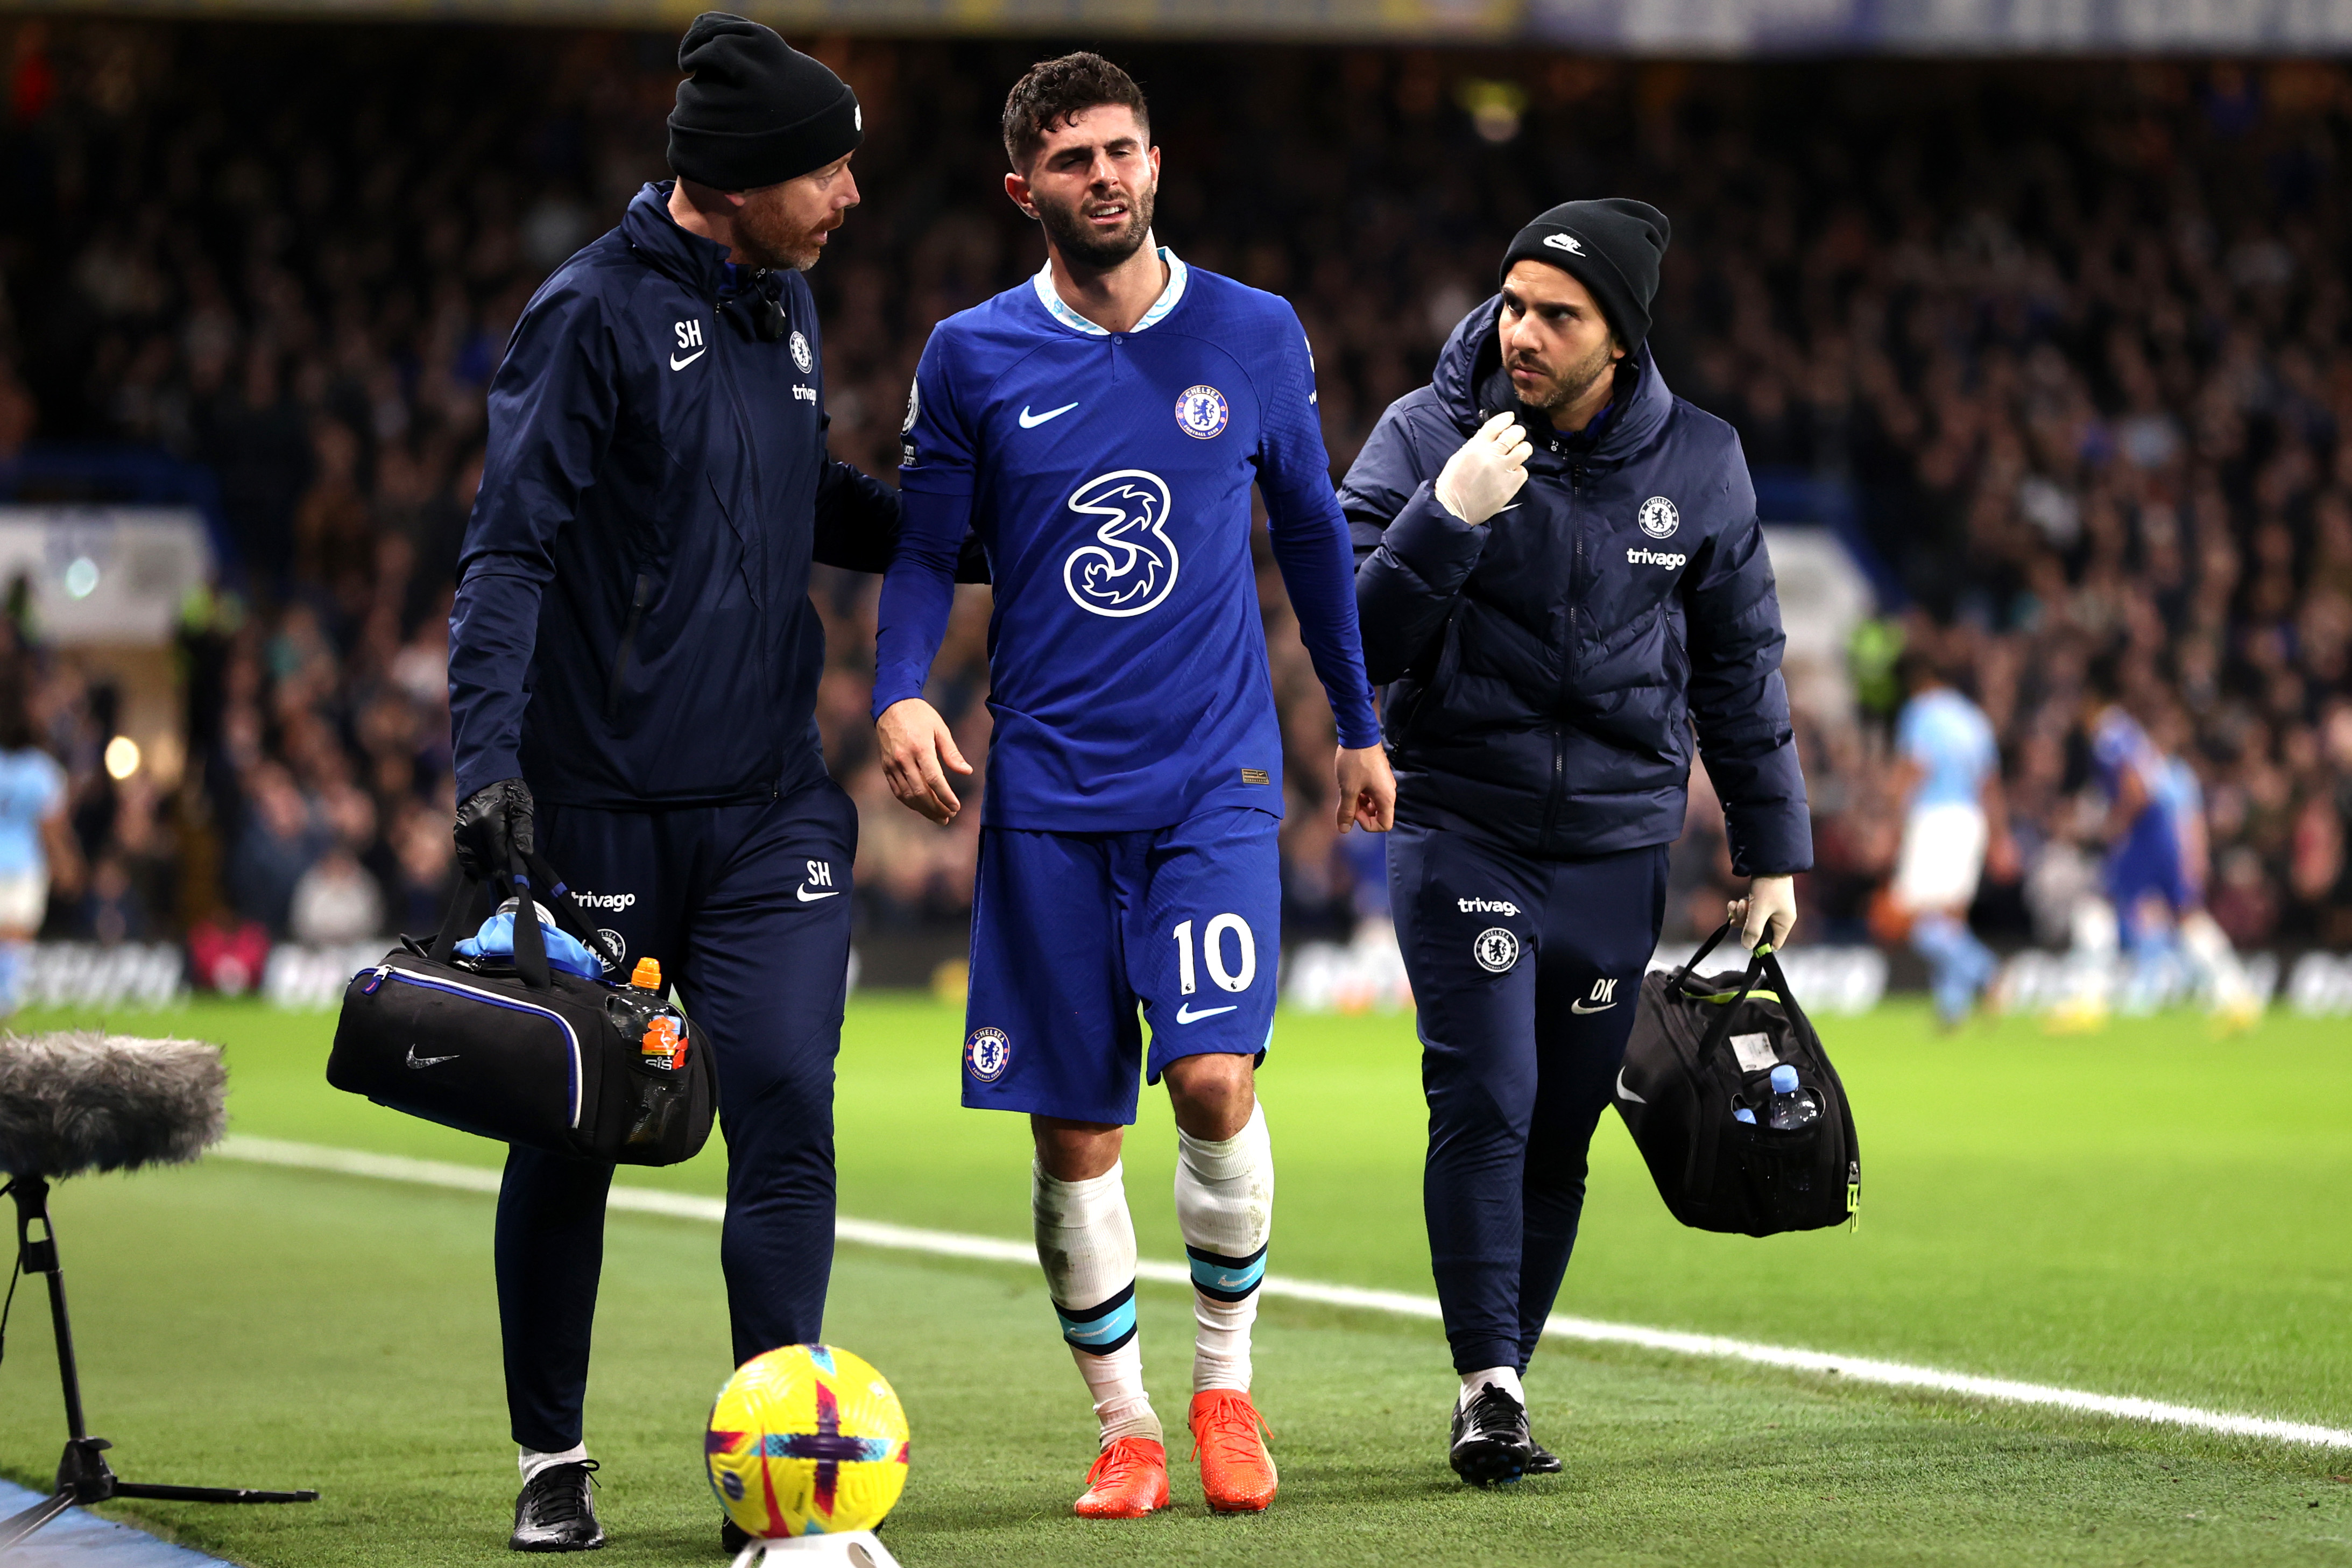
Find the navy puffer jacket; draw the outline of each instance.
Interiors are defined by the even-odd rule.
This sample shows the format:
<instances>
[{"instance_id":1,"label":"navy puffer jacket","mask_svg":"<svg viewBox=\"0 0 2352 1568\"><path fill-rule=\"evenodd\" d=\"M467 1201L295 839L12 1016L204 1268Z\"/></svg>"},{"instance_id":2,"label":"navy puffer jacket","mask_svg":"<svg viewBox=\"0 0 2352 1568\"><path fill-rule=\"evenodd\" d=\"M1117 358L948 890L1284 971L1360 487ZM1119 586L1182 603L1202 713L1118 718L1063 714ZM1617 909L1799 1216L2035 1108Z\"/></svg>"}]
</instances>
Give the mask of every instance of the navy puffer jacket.
<instances>
[{"instance_id":1,"label":"navy puffer jacket","mask_svg":"<svg viewBox=\"0 0 2352 1568\"><path fill-rule=\"evenodd\" d=\"M1674 841L1682 834L1693 735L1722 800L1734 867L1743 876L1792 873L1811 867L1810 819L1780 665L1784 637L1751 482L1735 431L1670 393L1643 347L1620 370L1614 404L1594 437L1561 437L1519 405L1500 363L1496 299L1460 322L1442 352L1432 384L1390 406L1349 471L1340 494L1357 547L1360 620L1370 679L1385 687L1384 726L1404 822L1476 832L1526 856L1588 858ZM1433 483L1447 459L1493 413L1516 409L1536 440L1528 482L1511 508L1476 527L1456 519L1434 499Z\"/></svg>"}]
</instances>

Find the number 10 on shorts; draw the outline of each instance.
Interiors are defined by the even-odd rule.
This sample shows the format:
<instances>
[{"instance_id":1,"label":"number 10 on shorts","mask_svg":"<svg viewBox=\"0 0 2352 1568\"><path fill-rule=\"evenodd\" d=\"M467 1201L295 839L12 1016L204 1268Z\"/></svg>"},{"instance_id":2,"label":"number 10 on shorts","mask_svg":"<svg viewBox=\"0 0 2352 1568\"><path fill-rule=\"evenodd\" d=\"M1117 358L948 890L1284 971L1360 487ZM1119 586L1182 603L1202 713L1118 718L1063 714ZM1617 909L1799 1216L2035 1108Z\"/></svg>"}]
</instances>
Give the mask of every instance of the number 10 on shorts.
<instances>
[{"instance_id":1,"label":"number 10 on shorts","mask_svg":"<svg viewBox=\"0 0 2352 1568\"><path fill-rule=\"evenodd\" d=\"M1225 912L1210 919L1202 935L1200 957L1214 984L1225 992L1239 993L1247 990L1255 979L1256 958L1255 937L1246 921L1237 913ZM1191 995L1198 990L1193 921L1188 920L1175 926L1171 934L1178 949L1181 994ZM1229 934L1237 951L1237 965L1229 968L1226 959Z\"/></svg>"}]
</instances>

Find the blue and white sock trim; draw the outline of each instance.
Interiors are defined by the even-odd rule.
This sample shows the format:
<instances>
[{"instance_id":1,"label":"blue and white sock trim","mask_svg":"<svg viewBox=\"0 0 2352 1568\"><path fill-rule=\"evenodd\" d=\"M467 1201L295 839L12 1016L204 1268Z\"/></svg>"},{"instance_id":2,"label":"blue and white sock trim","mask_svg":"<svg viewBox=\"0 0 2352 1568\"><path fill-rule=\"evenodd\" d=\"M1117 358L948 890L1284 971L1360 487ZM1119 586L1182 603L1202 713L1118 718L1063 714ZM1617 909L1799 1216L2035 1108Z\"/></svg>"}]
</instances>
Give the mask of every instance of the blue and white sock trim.
<instances>
[{"instance_id":1,"label":"blue and white sock trim","mask_svg":"<svg viewBox=\"0 0 2352 1568\"><path fill-rule=\"evenodd\" d=\"M1267 1248L1263 1246L1243 1259L1226 1257L1188 1245L1186 1248L1195 1289L1215 1300L1232 1303L1245 1300L1260 1287L1265 1272Z\"/></svg>"},{"instance_id":2,"label":"blue and white sock trim","mask_svg":"<svg viewBox=\"0 0 2352 1568\"><path fill-rule=\"evenodd\" d=\"M1137 1325L1132 1280L1105 1302L1077 1310L1055 1304L1066 1341L1075 1349L1103 1356L1117 1352L1136 1336Z\"/></svg>"}]
</instances>

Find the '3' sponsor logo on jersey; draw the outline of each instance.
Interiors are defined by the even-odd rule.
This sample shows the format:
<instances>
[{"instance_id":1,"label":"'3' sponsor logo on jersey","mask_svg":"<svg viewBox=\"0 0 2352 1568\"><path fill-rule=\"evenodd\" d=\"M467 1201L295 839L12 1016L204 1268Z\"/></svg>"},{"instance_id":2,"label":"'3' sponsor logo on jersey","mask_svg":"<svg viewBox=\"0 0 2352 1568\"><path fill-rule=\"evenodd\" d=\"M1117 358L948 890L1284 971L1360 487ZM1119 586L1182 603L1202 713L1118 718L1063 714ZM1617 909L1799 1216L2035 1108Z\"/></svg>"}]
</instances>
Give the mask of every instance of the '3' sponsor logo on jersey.
<instances>
[{"instance_id":1,"label":"'3' sponsor logo on jersey","mask_svg":"<svg viewBox=\"0 0 2352 1568\"><path fill-rule=\"evenodd\" d=\"M1178 551L1165 530L1171 506L1169 487L1160 477L1139 468L1104 473L1078 487L1066 505L1083 518L1103 520L1094 531L1094 542L1080 546L1066 558L1064 575L1067 593L1081 608L1104 616L1120 618L1143 615L1164 602L1175 584L1179 568Z\"/></svg>"}]
</instances>

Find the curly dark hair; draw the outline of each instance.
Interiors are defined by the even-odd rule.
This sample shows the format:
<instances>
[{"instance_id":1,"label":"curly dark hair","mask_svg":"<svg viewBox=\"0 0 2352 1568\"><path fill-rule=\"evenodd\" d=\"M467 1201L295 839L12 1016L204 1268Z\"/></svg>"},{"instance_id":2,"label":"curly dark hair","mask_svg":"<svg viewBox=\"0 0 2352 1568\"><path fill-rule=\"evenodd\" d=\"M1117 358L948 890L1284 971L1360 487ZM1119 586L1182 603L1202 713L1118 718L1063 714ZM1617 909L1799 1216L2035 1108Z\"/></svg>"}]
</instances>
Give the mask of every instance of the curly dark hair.
<instances>
[{"instance_id":1,"label":"curly dark hair","mask_svg":"<svg viewBox=\"0 0 2352 1568\"><path fill-rule=\"evenodd\" d=\"M1096 53L1080 51L1037 63L1011 89L1003 115L1002 132L1008 156L1015 171L1026 171L1051 130L1092 108L1119 104L1130 109L1149 137L1149 110L1142 91L1122 68Z\"/></svg>"}]
</instances>

